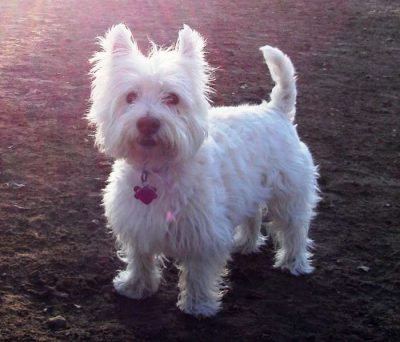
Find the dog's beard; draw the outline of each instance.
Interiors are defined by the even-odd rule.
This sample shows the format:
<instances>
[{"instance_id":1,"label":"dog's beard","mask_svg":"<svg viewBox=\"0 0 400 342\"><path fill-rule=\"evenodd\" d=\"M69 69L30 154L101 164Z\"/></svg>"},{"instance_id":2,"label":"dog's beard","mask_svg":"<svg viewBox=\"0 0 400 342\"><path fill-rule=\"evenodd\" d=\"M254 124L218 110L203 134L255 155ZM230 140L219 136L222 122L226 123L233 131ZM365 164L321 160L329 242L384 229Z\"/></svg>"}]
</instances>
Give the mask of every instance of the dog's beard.
<instances>
[{"instance_id":1,"label":"dog's beard","mask_svg":"<svg viewBox=\"0 0 400 342\"><path fill-rule=\"evenodd\" d=\"M158 136L152 137L147 137L139 136L133 141L128 142L126 157L127 160L134 164L138 166L145 166L150 168L154 168L158 169L167 164L176 160L179 153L177 149L170 140L163 139ZM147 144L147 143L151 138L151 143Z\"/></svg>"}]
</instances>

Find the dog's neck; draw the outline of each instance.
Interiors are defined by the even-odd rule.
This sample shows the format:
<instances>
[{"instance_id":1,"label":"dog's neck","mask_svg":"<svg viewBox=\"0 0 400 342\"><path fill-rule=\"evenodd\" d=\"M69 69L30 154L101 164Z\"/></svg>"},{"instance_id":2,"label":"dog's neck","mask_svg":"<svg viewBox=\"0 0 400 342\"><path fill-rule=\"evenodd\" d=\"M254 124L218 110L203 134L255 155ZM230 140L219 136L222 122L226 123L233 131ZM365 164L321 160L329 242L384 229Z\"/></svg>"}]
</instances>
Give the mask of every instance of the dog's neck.
<instances>
[{"instance_id":1,"label":"dog's neck","mask_svg":"<svg viewBox=\"0 0 400 342\"><path fill-rule=\"evenodd\" d=\"M142 174L144 170L147 172L149 177L154 176L160 178L167 179L172 177L174 178L178 178L182 176L190 165L192 165L198 152L197 150L194 155L187 159L171 160L166 160L166 159L154 162L150 161L138 161L126 159L125 160L136 172Z\"/></svg>"},{"instance_id":2,"label":"dog's neck","mask_svg":"<svg viewBox=\"0 0 400 342\"><path fill-rule=\"evenodd\" d=\"M126 161L132 168L139 177L139 179L143 179L143 175L146 174L146 179L149 184L162 184L167 187L170 187L174 184L179 183L179 179L180 180L184 178L185 170L187 170L188 166L192 164L194 160L190 159L192 160L180 161L179 163L175 162L167 162L159 165L155 164L145 163L137 163L131 162L127 159Z\"/></svg>"}]
</instances>

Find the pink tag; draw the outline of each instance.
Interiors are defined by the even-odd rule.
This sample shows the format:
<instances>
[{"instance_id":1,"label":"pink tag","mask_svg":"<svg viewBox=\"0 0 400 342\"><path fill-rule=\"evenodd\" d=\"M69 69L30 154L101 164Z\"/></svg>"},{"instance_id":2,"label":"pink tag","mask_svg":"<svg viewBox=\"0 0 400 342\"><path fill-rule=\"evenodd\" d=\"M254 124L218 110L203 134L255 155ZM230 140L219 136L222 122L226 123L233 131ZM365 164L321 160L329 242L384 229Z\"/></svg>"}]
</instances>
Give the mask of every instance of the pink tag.
<instances>
[{"instance_id":1,"label":"pink tag","mask_svg":"<svg viewBox=\"0 0 400 342\"><path fill-rule=\"evenodd\" d=\"M169 210L166 215L166 219L167 223L170 223L175 221L175 216L172 211Z\"/></svg>"},{"instance_id":2,"label":"pink tag","mask_svg":"<svg viewBox=\"0 0 400 342\"><path fill-rule=\"evenodd\" d=\"M158 197L156 192L156 188L146 185L142 186L144 187L139 186L135 186L134 189L135 194L135 198L141 201L145 204L147 205L151 203L152 201Z\"/></svg>"}]
</instances>

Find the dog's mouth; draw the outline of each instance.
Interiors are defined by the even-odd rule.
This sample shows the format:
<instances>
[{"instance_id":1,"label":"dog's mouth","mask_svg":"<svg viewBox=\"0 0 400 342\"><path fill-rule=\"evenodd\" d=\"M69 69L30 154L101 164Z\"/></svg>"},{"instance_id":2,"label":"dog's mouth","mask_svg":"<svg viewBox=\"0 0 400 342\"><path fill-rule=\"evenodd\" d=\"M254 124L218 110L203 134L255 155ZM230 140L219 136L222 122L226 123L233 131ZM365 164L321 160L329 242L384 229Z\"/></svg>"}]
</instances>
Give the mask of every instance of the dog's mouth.
<instances>
[{"instance_id":1,"label":"dog's mouth","mask_svg":"<svg viewBox=\"0 0 400 342\"><path fill-rule=\"evenodd\" d=\"M153 136L149 135L142 135L137 138L137 143L141 146L146 147L148 148L153 147L157 145L157 141Z\"/></svg>"}]
</instances>

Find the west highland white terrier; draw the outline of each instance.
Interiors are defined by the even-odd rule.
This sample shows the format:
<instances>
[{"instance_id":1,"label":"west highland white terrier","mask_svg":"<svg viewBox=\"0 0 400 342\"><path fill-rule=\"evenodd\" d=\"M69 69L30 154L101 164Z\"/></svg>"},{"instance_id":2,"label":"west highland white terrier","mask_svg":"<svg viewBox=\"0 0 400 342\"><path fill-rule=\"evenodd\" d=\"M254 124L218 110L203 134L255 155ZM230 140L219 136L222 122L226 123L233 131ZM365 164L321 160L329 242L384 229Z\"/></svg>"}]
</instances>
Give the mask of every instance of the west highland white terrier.
<instances>
[{"instance_id":1,"label":"west highland white terrier","mask_svg":"<svg viewBox=\"0 0 400 342\"><path fill-rule=\"evenodd\" d=\"M267 205L271 220L270 229L277 247L274 267L287 270L295 275L313 272L310 260L311 241L308 237L309 226L318 200L317 171L308 148L300 141L294 125L296 93L295 70L289 58L276 48L265 46L260 48L275 83L269 103L265 101L259 105L243 105L236 107L211 107L209 97L211 92L210 81L212 70L205 59L204 52L205 41L198 33L187 26L180 30L176 46L164 50L154 45L148 56L142 54L127 27L121 24L110 29L100 40L102 49L93 56L91 107L87 117L96 128L96 144L100 150L115 160L104 194L105 215L119 245L119 252L127 266L114 278L114 287L119 294L136 299L152 295L159 288L164 257L173 258L180 271L178 307L186 313L198 316L213 316L218 312L222 295L221 282L231 252L256 253L265 240L261 232L261 207Z\"/></svg>"}]
</instances>

